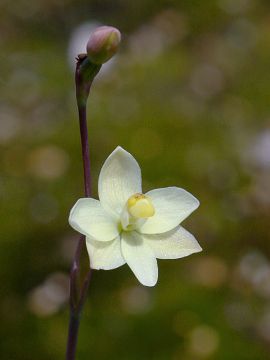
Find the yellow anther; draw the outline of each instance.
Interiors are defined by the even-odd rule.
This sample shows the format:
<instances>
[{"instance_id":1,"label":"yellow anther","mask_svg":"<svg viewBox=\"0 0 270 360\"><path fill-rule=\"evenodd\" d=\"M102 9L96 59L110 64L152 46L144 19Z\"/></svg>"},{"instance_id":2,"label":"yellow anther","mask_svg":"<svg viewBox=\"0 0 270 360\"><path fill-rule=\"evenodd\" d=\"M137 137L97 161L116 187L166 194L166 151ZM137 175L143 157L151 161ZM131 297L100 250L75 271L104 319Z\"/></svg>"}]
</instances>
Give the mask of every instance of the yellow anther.
<instances>
[{"instance_id":1,"label":"yellow anther","mask_svg":"<svg viewBox=\"0 0 270 360\"><path fill-rule=\"evenodd\" d=\"M153 216L155 212L155 210L151 201L150 198L143 194L135 194L128 199L127 204L127 209L129 213L132 217L139 218L147 218Z\"/></svg>"}]
</instances>

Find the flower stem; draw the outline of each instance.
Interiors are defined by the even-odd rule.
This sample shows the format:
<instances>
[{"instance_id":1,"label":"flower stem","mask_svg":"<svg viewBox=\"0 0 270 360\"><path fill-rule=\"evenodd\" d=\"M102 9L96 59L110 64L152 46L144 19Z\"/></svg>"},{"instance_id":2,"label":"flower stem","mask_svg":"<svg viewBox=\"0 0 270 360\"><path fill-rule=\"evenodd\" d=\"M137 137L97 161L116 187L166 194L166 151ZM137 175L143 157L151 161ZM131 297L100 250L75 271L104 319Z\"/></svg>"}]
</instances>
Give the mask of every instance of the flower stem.
<instances>
[{"instance_id":1,"label":"flower stem","mask_svg":"<svg viewBox=\"0 0 270 360\"><path fill-rule=\"evenodd\" d=\"M85 195L86 197L90 197L91 193L91 175L90 160L89 151L88 138L88 134L86 116L86 106L78 106L80 125L80 131L82 150L83 165L84 171L84 183Z\"/></svg>"},{"instance_id":2,"label":"flower stem","mask_svg":"<svg viewBox=\"0 0 270 360\"><path fill-rule=\"evenodd\" d=\"M80 320L79 316L74 315L76 314L71 313L70 315L69 326L68 340L67 347L66 360L71 360L75 359L76 348L78 336L78 332Z\"/></svg>"},{"instance_id":3,"label":"flower stem","mask_svg":"<svg viewBox=\"0 0 270 360\"><path fill-rule=\"evenodd\" d=\"M89 150L87 122L86 109L87 101L92 83L94 78L100 69L101 65L92 64L85 55L78 55L75 77L76 89L76 95L79 117L80 131L84 177L84 190L86 198L91 196L91 174ZM75 359L81 313L85 302L91 277L91 270L90 268L84 278L82 285L80 285L79 276L81 255L85 242L85 236L80 236L70 272L70 316L68 337L66 355L66 360L73 360Z\"/></svg>"}]
</instances>

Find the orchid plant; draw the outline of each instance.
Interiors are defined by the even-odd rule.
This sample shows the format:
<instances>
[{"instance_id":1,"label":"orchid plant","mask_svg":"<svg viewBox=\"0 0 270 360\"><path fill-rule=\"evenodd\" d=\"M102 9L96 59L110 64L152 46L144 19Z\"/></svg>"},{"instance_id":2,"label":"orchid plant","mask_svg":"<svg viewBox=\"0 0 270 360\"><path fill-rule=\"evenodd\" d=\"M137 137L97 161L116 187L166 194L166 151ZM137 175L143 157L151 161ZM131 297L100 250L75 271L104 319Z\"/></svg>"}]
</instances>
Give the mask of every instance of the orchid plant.
<instances>
[{"instance_id":1,"label":"orchid plant","mask_svg":"<svg viewBox=\"0 0 270 360\"><path fill-rule=\"evenodd\" d=\"M117 268L127 263L141 284L148 286L154 286L158 278L158 272L157 259L175 259L184 257L202 250L195 237L179 224L199 206L199 201L187 191L178 187L168 187L148 191L145 195L142 191L141 171L137 162L131 154L119 146L114 150L106 160L99 175L98 187L99 201L91 197L91 178L86 115L86 105L92 83L103 63L107 62L117 51L121 38L120 32L113 27L103 26L95 30L91 35L86 48L87 54L78 54L75 76L77 101L79 118L84 174L84 181L85 197L79 199L70 211L69 222L72 227L81 234L70 272L70 317L66 359L75 360L77 339L82 309L85 302L91 277L91 269L98 269L109 270ZM90 266L81 286L79 279L81 254L85 244L90 258Z\"/></svg>"}]
</instances>

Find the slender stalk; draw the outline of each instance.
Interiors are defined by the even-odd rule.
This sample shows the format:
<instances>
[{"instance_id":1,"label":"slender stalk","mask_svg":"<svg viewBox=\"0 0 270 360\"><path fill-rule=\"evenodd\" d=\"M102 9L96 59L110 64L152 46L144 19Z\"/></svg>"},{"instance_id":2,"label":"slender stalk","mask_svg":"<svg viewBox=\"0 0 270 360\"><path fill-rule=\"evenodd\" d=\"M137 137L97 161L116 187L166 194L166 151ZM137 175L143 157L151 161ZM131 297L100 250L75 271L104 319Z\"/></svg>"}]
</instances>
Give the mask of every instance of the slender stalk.
<instances>
[{"instance_id":1,"label":"slender stalk","mask_svg":"<svg viewBox=\"0 0 270 360\"><path fill-rule=\"evenodd\" d=\"M69 326L68 341L67 345L67 349L66 360L71 360L75 359L76 347L77 342L78 338L78 332L80 321L80 317L75 314L71 313L70 317Z\"/></svg>"},{"instance_id":2,"label":"slender stalk","mask_svg":"<svg viewBox=\"0 0 270 360\"><path fill-rule=\"evenodd\" d=\"M86 197L90 197L91 193L91 177L90 160L89 151L88 138L88 134L86 116L86 106L79 106L78 109L79 112L80 128L81 143L82 149L83 166L84 170L84 183L85 195Z\"/></svg>"},{"instance_id":3,"label":"slender stalk","mask_svg":"<svg viewBox=\"0 0 270 360\"><path fill-rule=\"evenodd\" d=\"M95 76L98 72L101 66L93 64L89 61L85 55L78 56L75 75L76 91L76 95L79 118L82 155L84 175L84 190L86 198L91 196L91 172L89 151L88 136L87 121L86 106L88 97L93 80ZM70 272L70 316L68 337L66 355L66 360L73 360L75 359L81 313L85 302L91 277L91 268L87 273L84 278L81 288L79 283L80 261L81 255L85 242L85 236L80 236Z\"/></svg>"}]
</instances>

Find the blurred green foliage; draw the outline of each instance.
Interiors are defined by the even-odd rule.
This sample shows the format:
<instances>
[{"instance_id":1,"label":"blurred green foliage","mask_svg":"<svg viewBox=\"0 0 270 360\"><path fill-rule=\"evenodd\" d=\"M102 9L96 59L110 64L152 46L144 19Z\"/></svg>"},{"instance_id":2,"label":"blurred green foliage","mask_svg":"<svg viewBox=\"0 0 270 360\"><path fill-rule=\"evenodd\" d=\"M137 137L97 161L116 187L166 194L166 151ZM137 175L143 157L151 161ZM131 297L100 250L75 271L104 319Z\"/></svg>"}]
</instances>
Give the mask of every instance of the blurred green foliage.
<instances>
[{"instance_id":1,"label":"blurred green foliage","mask_svg":"<svg viewBox=\"0 0 270 360\"><path fill-rule=\"evenodd\" d=\"M104 159L119 144L132 153L141 165L145 189L174 185L183 187L200 199L202 205L183 225L198 238L204 252L181 260L159 262L159 283L153 290L140 286L127 266L111 271L94 272L80 330L77 359L167 360L220 359L263 360L269 358L270 335L270 243L269 224L270 202L270 131L269 127L270 59L269 1L241 0L102 1L46 0L9 2L4 0L0 6L1 53L0 62L0 145L1 155L0 196L1 233L0 240L1 285L0 312L1 316L0 357L7 360L64 359L68 319L67 295L69 270L77 236L68 226L67 219L70 208L83 193L79 135L72 70L69 64L72 52L71 36L77 26L88 21L117 26L123 33L122 51L108 69L96 79L89 102L89 129L94 193L96 197L98 174ZM85 253L85 267L89 261Z\"/></svg>"}]
</instances>

